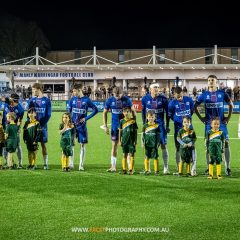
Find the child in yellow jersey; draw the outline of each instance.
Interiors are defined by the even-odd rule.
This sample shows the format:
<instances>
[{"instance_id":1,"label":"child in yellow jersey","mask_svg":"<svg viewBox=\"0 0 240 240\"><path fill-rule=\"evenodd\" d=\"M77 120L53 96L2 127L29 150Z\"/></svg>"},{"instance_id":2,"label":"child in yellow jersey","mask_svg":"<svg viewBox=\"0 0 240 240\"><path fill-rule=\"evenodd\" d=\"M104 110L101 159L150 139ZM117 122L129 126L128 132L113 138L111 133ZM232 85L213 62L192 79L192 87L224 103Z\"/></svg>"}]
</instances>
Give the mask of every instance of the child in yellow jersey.
<instances>
[{"instance_id":1,"label":"child in yellow jersey","mask_svg":"<svg viewBox=\"0 0 240 240\"><path fill-rule=\"evenodd\" d=\"M145 123L143 127L142 146L145 150L144 170L145 175L149 175L150 174L149 163L150 159L154 159L154 171L156 176L160 175L159 174L159 166L158 159L159 155L158 152L158 148L160 145L160 129L159 125L155 122L156 118L156 115L154 110L149 110L147 113L147 123Z\"/></svg>"},{"instance_id":2,"label":"child in yellow jersey","mask_svg":"<svg viewBox=\"0 0 240 240\"><path fill-rule=\"evenodd\" d=\"M209 165L209 172L208 179L212 179L213 177L213 169L214 163L216 163L217 177L217 179L221 179L221 168L222 156L224 152L224 142L225 140L223 132L219 130L220 126L220 119L218 118L214 118L211 122L211 129L212 130L208 131L206 141L207 149L207 153L208 153L210 158Z\"/></svg>"},{"instance_id":3,"label":"child in yellow jersey","mask_svg":"<svg viewBox=\"0 0 240 240\"><path fill-rule=\"evenodd\" d=\"M0 115L0 170L3 169L3 149L5 141L4 132L3 126L2 123L2 119L3 117L1 112Z\"/></svg>"},{"instance_id":4,"label":"child in yellow jersey","mask_svg":"<svg viewBox=\"0 0 240 240\"><path fill-rule=\"evenodd\" d=\"M25 144L26 144L28 152L28 156L29 164L27 167L27 169L31 170L35 170L37 153L38 147L38 142L42 141L41 140L41 130L40 123L36 120L36 116L37 114L35 109L34 108L30 108L28 111L28 118L24 125L23 130L23 139Z\"/></svg>"},{"instance_id":5,"label":"child in yellow jersey","mask_svg":"<svg viewBox=\"0 0 240 240\"><path fill-rule=\"evenodd\" d=\"M136 121L132 116L132 111L130 107L125 107L127 108L123 108L123 113L124 117L121 121L120 119L119 134L119 142L122 147L123 152L122 167L122 173L125 174L127 173L127 159L129 153L130 157L129 174L131 175L133 174L134 162L134 155L136 150L137 138L137 129L138 129Z\"/></svg>"},{"instance_id":6,"label":"child in yellow jersey","mask_svg":"<svg viewBox=\"0 0 240 240\"><path fill-rule=\"evenodd\" d=\"M196 135L194 129L191 127L190 129L191 124L191 120L189 117L185 116L184 118L183 116L183 128L182 128L178 131L177 138L178 143L179 141L180 147L180 153L181 159L178 166L179 173L179 176L183 175L183 167L185 162L186 164L187 174L185 175L190 176L191 176L190 170L191 168L191 164L196 162L195 159L195 151L194 151L196 139Z\"/></svg>"}]
</instances>

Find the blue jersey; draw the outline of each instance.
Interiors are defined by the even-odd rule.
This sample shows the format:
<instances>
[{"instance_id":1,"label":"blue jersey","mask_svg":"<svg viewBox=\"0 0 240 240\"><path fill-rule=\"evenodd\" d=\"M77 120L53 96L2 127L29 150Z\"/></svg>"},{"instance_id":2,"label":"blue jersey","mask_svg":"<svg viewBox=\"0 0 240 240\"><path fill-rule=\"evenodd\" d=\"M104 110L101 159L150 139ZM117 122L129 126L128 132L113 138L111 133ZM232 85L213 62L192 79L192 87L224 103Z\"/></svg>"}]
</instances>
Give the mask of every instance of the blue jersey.
<instances>
[{"instance_id":1,"label":"blue jersey","mask_svg":"<svg viewBox=\"0 0 240 240\"><path fill-rule=\"evenodd\" d=\"M86 96L80 97L82 98L78 97L75 96L70 99L68 107L69 112L72 113L72 120L76 128L81 127L85 127L85 122L84 124L80 123L80 119L85 118L85 121L89 120L91 118L98 113L98 109L90 99L90 98ZM92 109L92 113L88 115L87 114L87 113L90 107Z\"/></svg>"},{"instance_id":2,"label":"blue jersey","mask_svg":"<svg viewBox=\"0 0 240 240\"><path fill-rule=\"evenodd\" d=\"M167 116L168 112L168 101L166 97L162 95L158 95L156 98L152 98L152 97L149 93L142 98L142 116L143 124L147 123L146 122L146 115L149 110L154 110L156 115L156 122L160 124L164 124L164 111Z\"/></svg>"},{"instance_id":3,"label":"blue jersey","mask_svg":"<svg viewBox=\"0 0 240 240\"><path fill-rule=\"evenodd\" d=\"M104 108L107 110L111 110L112 116L112 129L118 129L119 127L120 120L123 118L123 114L122 112L123 108L128 107L132 107L132 102L129 97L125 96L122 96L122 97L118 99L113 96L114 97L111 97L106 100Z\"/></svg>"},{"instance_id":4,"label":"blue jersey","mask_svg":"<svg viewBox=\"0 0 240 240\"><path fill-rule=\"evenodd\" d=\"M41 126L41 127L46 125L48 122L51 116L52 109L51 108L51 102L49 98L45 97L40 98L36 97L34 97L30 99L28 103L28 109L33 108L35 109L37 114L36 118L39 122Z\"/></svg>"},{"instance_id":5,"label":"blue jersey","mask_svg":"<svg viewBox=\"0 0 240 240\"><path fill-rule=\"evenodd\" d=\"M222 90L218 90L213 92L207 91L206 91L199 96L195 104L197 106L201 104L202 102L204 105L205 111L205 115L207 122L207 124L210 124L212 118L217 117L219 117L221 122L223 122L224 118L224 102L230 102L230 98L228 94Z\"/></svg>"},{"instance_id":6,"label":"blue jersey","mask_svg":"<svg viewBox=\"0 0 240 240\"><path fill-rule=\"evenodd\" d=\"M14 106L8 105L10 104L5 103L4 105L3 112L3 116L2 123L4 130L6 127L7 123L7 119L6 117L9 112L15 112L15 113L17 117L15 121L15 123L17 123L19 118L21 121L24 115L24 110L21 104L19 103L18 105Z\"/></svg>"},{"instance_id":7,"label":"blue jersey","mask_svg":"<svg viewBox=\"0 0 240 240\"><path fill-rule=\"evenodd\" d=\"M180 101L176 99L174 99L169 102L168 109L168 115L174 122L175 123L180 123L182 126L183 117L187 116L187 117L191 118L192 115L194 110L194 103L191 97L185 96L183 96L182 101Z\"/></svg>"}]
</instances>

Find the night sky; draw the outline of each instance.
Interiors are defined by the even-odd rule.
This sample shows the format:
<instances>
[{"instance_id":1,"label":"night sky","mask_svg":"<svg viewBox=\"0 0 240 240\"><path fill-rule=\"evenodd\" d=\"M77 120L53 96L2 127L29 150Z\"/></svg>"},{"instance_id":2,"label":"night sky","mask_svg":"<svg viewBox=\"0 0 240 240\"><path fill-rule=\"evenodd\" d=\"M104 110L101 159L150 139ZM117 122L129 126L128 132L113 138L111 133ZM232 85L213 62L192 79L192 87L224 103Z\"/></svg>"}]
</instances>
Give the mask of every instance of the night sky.
<instances>
[{"instance_id":1,"label":"night sky","mask_svg":"<svg viewBox=\"0 0 240 240\"><path fill-rule=\"evenodd\" d=\"M36 21L39 27L41 27L51 44L52 50L58 50L91 49L95 46L99 49L136 49L151 48L155 44L157 48L206 47L213 47L215 43L220 47L240 47L240 30L239 32L240 20L239 13L235 3L228 1L221 5L216 1L178 1L178 4L171 1L147 1L135 0L103 1L99 0L96 4L92 1L65 1L64 5L56 1L35 1L27 2L9 0L1 5L1 11L28 21Z\"/></svg>"}]
</instances>

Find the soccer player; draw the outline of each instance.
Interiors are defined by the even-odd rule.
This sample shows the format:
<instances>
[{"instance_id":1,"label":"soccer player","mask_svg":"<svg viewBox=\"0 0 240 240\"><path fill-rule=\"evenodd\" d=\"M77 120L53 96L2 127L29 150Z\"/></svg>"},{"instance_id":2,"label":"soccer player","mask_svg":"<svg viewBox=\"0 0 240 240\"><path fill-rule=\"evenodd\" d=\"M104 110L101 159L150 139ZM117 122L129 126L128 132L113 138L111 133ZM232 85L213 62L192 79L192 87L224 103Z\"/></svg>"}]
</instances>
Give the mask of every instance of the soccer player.
<instances>
[{"instance_id":1,"label":"soccer player","mask_svg":"<svg viewBox=\"0 0 240 240\"><path fill-rule=\"evenodd\" d=\"M107 125L107 116L109 109L112 113L111 132L112 147L111 154L111 165L110 169L106 170L109 172L116 172L117 151L117 149L119 138L119 123L120 121L123 117L123 108L128 107L130 107L134 118L136 117L135 110L133 105L132 102L129 97L125 96L124 96L120 93L120 89L118 87L114 87L113 90L113 96L107 99L105 103L105 105L103 113L103 126L106 133L109 134L109 129Z\"/></svg>"},{"instance_id":2,"label":"soccer player","mask_svg":"<svg viewBox=\"0 0 240 240\"><path fill-rule=\"evenodd\" d=\"M44 162L44 166L43 168L44 170L48 170L48 153L46 144L48 141L48 128L47 124L51 116L52 109L51 108L51 103L50 99L44 96L43 95L43 85L39 83L34 83L32 87L32 93L34 97L32 97L29 101L28 105L28 109L33 108L35 109L37 114L36 118L39 123L40 123L41 131L41 141L40 139L41 145L43 158Z\"/></svg>"},{"instance_id":3,"label":"soccer player","mask_svg":"<svg viewBox=\"0 0 240 240\"><path fill-rule=\"evenodd\" d=\"M179 131L183 126L183 117L188 117L191 119L194 109L194 104L192 98L187 96L183 96L182 88L178 86L174 88L174 99L169 102L168 111L168 116L173 120L174 124L174 137L176 150L175 155L176 164L177 168L177 172L179 172L180 152L180 145L178 141L177 140L177 135ZM193 149L193 163L191 171L192 176L196 175L196 156L195 149Z\"/></svg>"},{"instance_id":4,"label":"soccer player","mask_svg":"<svg viewBox=\"0 0 240 240\"><path fill-rule=\"evenodd\" d=\"M122 167L122 172L123 174L127 174L127 159L129 153L130 157L129 174L131 175L133 174L134 164L134 155L136 150L137 138L137 128L138 130L137 124L135 118L133 118L132 111L130 107L125 107L124 109L123 107L123 112L124 118L120 120L119 127L119 142L122 147L123 152Z\"/></svg>"},{"instance_id":5,"label":"soccer player","mask_svg":"<svg viewBox=\"0 0 240 240\"><path fill-rule=\"evenodd\" d=\"M187 117L183 117L183 124L182 122L183 127L178 131L177 138L178 143L179 141L180 147L180 154L181 158L178 167L179 172L178 172L180 176L183 175L183 167L185 162L186 164L187 172L187 176L191 176L190 175L194 176L194 174L190 172L191 167L191 163L194 163L195 151L194 152L195 147L196 137L195 130L194 132L193 128L190 128L191 124L191 120L190 118L186 116Z\"/></svg>"},{"instance_id":6,"label":"soccer player","mask_svg":"<svg viewBox=\"0 0 240 240\"><path fill-rule=\"evenodd\" d=\"M229 139L228 134L227 125L230 119L233 109L233 104L228 94L222 90L217 90L217 85L218 81L216 75L208 75L208 90L201 94L197 99L195 106L195 111L198 117L205 125L205 136L206 138L206 133L210 130L211 126L211 119L217 117L220 119L220 129L223 133L225 138L224 150L225 160L225 173L227 176L231 176L230 161L230 152ZM205 113L205 117L202 117L197 107L202 103L204 104ZM228 104L229 108L228 109L228 114L225 118L224 111L224 102ZM209 166L209 155L206 150L206 156L207 166ZM209 169L204 172L207 174Z\"/></svg>"},{"instance_id":7,"label":"soccer player","mask_svg":"<svg viewBox=\"0 0 240 240\"><path fill-rule=\"evenodd\" d=\"M80 145L81 150L80 151L80 156L79 171L84 171L84 163L86 151L86 147L85 146L88 142L87 125L87 121L92 118L92 117L98 113L98 109L97 108L90 99L89 97L83 95L82 89L82 85L74 85L73 88L73 92L75 96L70 99L69 104L69 112L72 113L72 121L74 125L76 132L77 138ZM92 110L91 114L87 115L88 109L89 108L93 109Z\"/></svg>"},{"instance_id":8,"label":"soccer player","mask_svg":"<svg viewBox=\"0 0 240 240\"><path fill-rule=\"evenodd\" d=\"M143 129L143 133L142 140L145 151L145 155L144 166L145 172L144 170L145 175L149 175L149 163L150 159L154 159L154 171L156 176L160 175L159 174L159 167L158 156L159 158L158 152L158 148L160 145L160 139L159 137L160 133L160 129L159 125L155 122L156 118L156 115L154 110L149 110L147 113L147 122L144 124Z\"/></svg>"},{"instance_id":9,"label":"soccer player","mask_svg":"<svg viewBox=\"0 0 240 240\"><path fill-rule=\"evenodd\" d=\"M219 130L220 124L220 119L218 118L213 118L211 122L211 129L207 132L206 141L207 151L209 155L210 158L209 163L209 172L208 179L212 179L213 177L213 169L214 163L216 163L217 175L217 179L221 179L221 169L222 155L224 151L224 136L223 132Z\"/></svg>"},{"instance_id":10,"label":"soccer player","mask_svg":"<svg viewBox=\"0 0 240 240\"><path fill-rule=\"evenodd\" d=\"M0 170L3 169L3 149L5 144L5 140L4 131L2 124L2 119L3 117L1 111L0 114Z\"/></svg>"},{"instance_id":11,"label":"soccer player","mask_svg":"<svg viewBox=\"0 0 240 240\"><path fill-rule=\"evenodd\" d=\"M70 113L64 113L62 116L62 123L61 123L59 128L61 136L61 140L60 144L62 149L62 170L68 172L70 168L69 167L69 159L71 155L72 157L72 138L74 126L72 126Z\"/></svg>"},{"instance_id":12,"label":"soccer player","mask_svg":"<svg viewBox=\"0 0 240 240\"><path fill-rule=\"evenodd\" d=\"M27 169L31 170L35 170L36 159L37 155L38 146L38 142L41 141L41 130L40 123L36 120L36 116L37 114L35 109L34 108L30 108L28 111L28 118L24 125L23 130L23 139L27 147L28 152L28 156L29 164L27 167Z\"/></svg>"},{"instance_id":13,"label":"soccer player","mask_svg":"<svg viewBox=\"0 0 240 240\"><path fill-rule=\"evenodd\" d=\"M6 129L7 121L7 117L6 117L9 112L14 112L16 115L15 123L20 122L21 125L24 114L24 110L22 106L19 102L19 97L16 93L12 93L9 98L5 98L5 102L3 110L3 114L2 123L4 129ZM22 163L23 159L22 148L20 144L20 127L19 130L17 134L18 137L17 148L16 148L18 160L18 169L22 169ZM3 154L6 160L7 154L6 149L4 148Z\"/></svg>"},{"instance_id":14,"label":"soccer player","mask_svg":"<svg viewBox=\"0 0 240 240\"><path fill-rule=\"evenodd\" d=\"M162 151L162 156L164 164L164 168L163 173L165 174L169 174L168 163L168 159L167 138L167 134L169 131L169 127L168 106L168 101L166 97L162 95L159 95L159 89L160 91L159 84L157 83L152 83L150 86L150 94L145 95L142 99L142 116L143 124L147 123L146 122L146 116L148 111L150 110L154 110L156 115L156 123L159 124L160 130L160 144ZM165 128L164 116L164 112L166 115L166 126Z\"/></svg>"},{"instance_id":15,"label":"soccer player","mask_svg":"<svg viewBox=\"0 0 240 240\"><path fill-rule=\"evenodd\" d=\"M75 138L75 130L73 127L72 138L72 156L69 156L69 169L74 169L74 154ZM78 92L76 91L72 91L71 98L73 97L77 97ZM69 112L69 104L70 100L68 101L67 102L67 112Z\"/></svg>"},{"instance_id":16,"label":"soccer player","mask_svg":"<svg viewBox=\"0 0 240 240\"><path fill-rule=\"evenodd\" d=\"M13 154L15 153L18 143L18 135L20 123L20 118L17 124L16 125L15 121L17 117L15 113L13 112L9 112L6 117L7 119L8 125L7 123L5 134L6 143L7 157L7 164L9 169L14 169L16 165L15 163L14 165Z\"/></svg>"}]
</instances>

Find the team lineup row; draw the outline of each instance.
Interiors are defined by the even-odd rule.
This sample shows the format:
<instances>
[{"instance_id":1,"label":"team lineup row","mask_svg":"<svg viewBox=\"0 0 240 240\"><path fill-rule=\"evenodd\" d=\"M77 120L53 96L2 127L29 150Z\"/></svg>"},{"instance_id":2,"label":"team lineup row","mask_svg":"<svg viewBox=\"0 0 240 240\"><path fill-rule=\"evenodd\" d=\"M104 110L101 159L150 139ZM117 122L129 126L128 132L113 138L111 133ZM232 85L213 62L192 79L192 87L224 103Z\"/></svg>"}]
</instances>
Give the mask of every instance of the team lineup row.
<instances>
[{"instance_id":1,"label":"team lineup row","mask_svg":"<svg viewBox=\"0 0 240 240\"><path fill-rule=\"evenodd\" d=\"M209 147L206 153L207 166L210 178L212 175L212 166L215 161L218 169L220 158L214 160L210 152L220 148L224 153L225 163L225 171L226 175L231 175L230 164L230 153L229 149L227 125L232 113L232 102L228 95L223 91L217 89L217 77L211 74L208 78L208 90L201 94L196 101L195 105L191 97L183 96L181 87L175 87L174 99L170 101L164 96L159 93L159 86L156 82L150 85L150 92L143 96L142 101L142 118L145 129L143 132L143 142L145 150L145 173L148 174L149 170L149 158L154 159L154 169L157 176L158 172L158 155L157 147L161 146L164 167L163 172L169 174L168 163L167 134L169 131L169 122L171 118L174 123L174 134L176 150L175 158L177 167L179 174L182 174L182 164L186 162L188 175L196 175L196 170L195 151L194 144L195 140L192 138L194 131L191 125L191 117L194 111L202 122L205 124L205 136L212 132L208 139ZM112 142L111 163L110 172L116 172L117 148L119 140L123 149L122 172L126 174L127 170L126 158L129 154L130 159L129 170L130 175L133 171L134 161L134 154L135 134L134 125L136 128L135 111L132 102L127 96L123 96L119 93L117 88L113 88L113 96L106 100L103 116L103 128L107 134L111 133ZM73 152L72 139L73 131L76 136L80 145L80 156L79 171L84 170L84 163L86 148L88 142L86 122L98 112L97 108L89 98L83 95L81 86L74 86L72 90L73 95L68 104L67 109L70 114L63 115L62 123L60 128L61 140L63 169L67 171L72 167L72 158ZM28 107L30 110L28 113L28 120L24 126L24 141L27 145L29 162L29 167L34 169L36 157L36 143L40 142L41 144L44 162L44 169L48 169L47 136L47 123L51 116L51 103L49 99L43 96L42 84L35 83L32 88L34 97L29 100ZM18 102L18 96L14 93L9 100L5 102L4 106L2 124L3 133L5 130L7 147L3 149L3 156L8 159L8 166L12 168L11 151L9 147L11 137L11 128L15 123L21 124L24 112L21 106ZM18 141L15 145L19 160L18 167L21 168L22 164L22 153L18 135L17 134ZM206 116L202 117L197 108L202 102L204 105ZM112 114L111 131L107 126L107 121L108 111ZM227 117L224 116L224 101L229 105L229 111ZM92 108L92 112L88 115L88 108ZM16 117L10 115L11 111L15 113ZM218 125L219 122L219 127L214 127L210 125ZM216 147L209 142L215 142ZM189 128L185 126L189 123ZM218 171L217 176L221 176ZM185 150L189 150L188 154Z\"/></svg>"}]
</instances>

